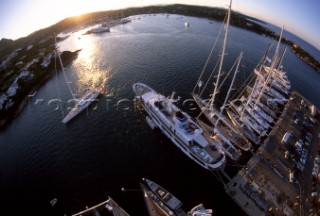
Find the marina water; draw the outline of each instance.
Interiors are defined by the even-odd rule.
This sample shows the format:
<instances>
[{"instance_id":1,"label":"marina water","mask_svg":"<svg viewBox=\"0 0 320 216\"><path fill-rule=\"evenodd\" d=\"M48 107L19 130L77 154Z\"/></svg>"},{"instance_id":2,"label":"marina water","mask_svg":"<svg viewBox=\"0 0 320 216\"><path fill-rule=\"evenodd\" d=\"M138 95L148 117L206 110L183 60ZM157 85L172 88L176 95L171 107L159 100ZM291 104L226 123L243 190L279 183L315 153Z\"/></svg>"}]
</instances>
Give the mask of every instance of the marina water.
<instances>
[{"instance_id":1,"label":"marina water","mask_svg":"<svg viewBox=\"0 0 320 216\"><path fill-rule=\"evenodd\" d=\"M68 80L74 91L80 97L88 88L101 85L105 85L105 94L82 114L67 125L61 123L62 118L72 106L71 96L62 73L56 74L38 90L34 96L30 96L26 106L17 118L12 121L6 129L0 132L0 215L69 215L100 202L110 196L131 215L146 215L147 213L139 183L143 177L151 179L170 191L184 203L183 208L187 210L200 203L213 210L214 215L246 215L224 191L223 186L213 174L202 168L187 157L177 148L158 130L151 130L145 122L145 113L134 98L132 83L143 82L162 94L168 96L175 90L178 106L195 118L199 113L191 99L191 93L222 23L192 17L159 14L134 16L130 23L113 27L109 33L82 35L87 29L77 30L71 33L67 39L59 43L59 49L72 51L82 49L77 58L66 69ZM225 71L229 70L240 51L244 51L244 57L237 80L238 87L245 81L264 54L268 44L275 44L274 40L231 26L225 61ZM283 62L293 88L320 108L320 75L288 50ZM57 197L57 204L50 208L50 201ZM222 91L218 103L222 101L224 92ZM184 25L185 21L190 24L187 29ZM217 51L212 62L216 62Z\"/></svg>"}]
</instances>

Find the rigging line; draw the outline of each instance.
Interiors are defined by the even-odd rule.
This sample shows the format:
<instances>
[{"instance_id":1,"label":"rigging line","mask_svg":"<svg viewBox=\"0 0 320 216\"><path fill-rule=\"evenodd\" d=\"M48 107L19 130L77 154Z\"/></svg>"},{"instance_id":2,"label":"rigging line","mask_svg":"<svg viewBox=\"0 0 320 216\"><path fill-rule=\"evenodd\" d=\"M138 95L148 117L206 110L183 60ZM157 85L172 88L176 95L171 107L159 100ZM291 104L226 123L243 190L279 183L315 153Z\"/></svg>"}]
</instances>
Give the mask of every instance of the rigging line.
<instances>
[{"instance_id":1,"label":"rigging line","mask_svg":"<svg viewBox=\"0 0 320 216\"><path fill-rule=\"evenodd\" d=\"M238 161L229 161L229 164L240 165L244 167L247 167L245 165L247 164L243 164Z\"/></svg>"},{"instance_id":2,"label":"rigging line","mask_svg":"<svg viewBox=\"0 0 320 216\"><path fill-rule=\"evenodd\" d=\"M220 89L224 83L231 72L236 64L239 58L234 62L234 64L233 65L224 79L221 83L220 87L219 87L218 91L219 93ZM218 97L219 102L223 102L219 100L219 99Z\"/></svg>"},{"instance_id":3,"label":"rigging line","mask_svg":"<svg viewBox=\"0 0 320 216\"><path fill-rule=\"evenodd\" d=\"M213 171L211 171L211 172L219 182L223 184L225 186L226 185L224 181L219 172Z\"/></svg>"},{"instance_id":4,"label":"rigging line","mask_svg":"<svg viewBox=\"0 0 320 216\"><path fill-rule=\"evenodd\" d=\"M61 110L62 117L66 116L64 114L64 113L62 105L62 102L60 90L58 82L58 77L57 66L56 55L57 55L56 51L54 51L55 55L55 65L56 81L57 88L58 90L59 102Z\"/></svg>"},{"instance_id":5,"label":"rigging line","mask_svg":"<svg viewBox=\"0 0 320 216\"><path fill-rule=\"evenodd\" d=\"M247 167L239 163L231 163L231 162L230 160L228 165L227 163L227 166L238 167L244 168Z\"/></svg>"},{"instance_id":6,"label":"rigging line","mask_svg":"<svg viewBox=\"0 0 320 216\"><path fill-rule=\"evenodd\" d=\"M235 87L234 87L236 91L235 92L230 98L230 100L231 100L240 95L244 95L245 89L244 89L246 85L243 85L243 82L242 82L235 80Z\"/></svg>"},{"instance_id":7,"label":"rigging line","mask_svg":"<svg viewBox=\"0 0 320 216\"><path fill-rule=\"evenodd\" d=\"M261 74L262 68L266 61L267 56L270 50L270 46L269 46L266 51L264 57L263 55L263 59L261 65L259 65L259 71L258 69L259 74ZM275 66L275 62L276 61L272 62L270 69L270 73L267 75L267 79L265 80L265 84L268 84L270 77L270 76L273 72L274 66ZM261 97L262 97L263 92L265 91L266 85L264 85L261 90L259 94L258 95L257 100L256 100L253 108L255 108L257 103L259 102ZM250 98L250 102L252 97L256 87L254 89L253 87L249 100ZM257 82L258 80L261 77L257 77Z\"/></svg>"},{"instance_id":8,"label":"rigging line","mask_svg":"<svg viewBox=\"0 0 320 216\"><path fill-rule=\"evenodd\" d=\"M219 38L220 38L220 35L223 29L223 26L225 25L221 25L218 35L213 45L208 57L202 70L197 82L196 83L196 84L192 92L193 93L194 93L197 87L198 83L199 83L210 60L215 47L217 43ZM224 19L223 23L224 23L227 17L227 15Z\"/></svg>"},{"instance_id":9,"label":"rigging line","mask_svg":"<svg viewBox=\"0 0 320 216\"><path fill-rule=\"evenodd\" d=\"M209 78L208 78L206 83L205 84L205 85L199 95L201 98L201 96L209 83L218 65L221 59L221 58L220 56L217 62L210 75Z\"/></svg>"},{"instance_id":10,"label":"rigging line","mask_svg":"<svg viewBox=\"0 0 320 216\"><path fill-rule=\"evenodd\" d=\"M280 49L280 45L282 38L284 27L283 25L280 33L278 42L276 48L272 61L272 65L273 63L275 68L277 67L277 63L279 55Z\"/></svg>"},{"instance_id":11,"label":"rigging line","mask_svg":"<svg viewBox=\"0 0 320 216\"><path fill-rule=\"evenodd\" d=\"M205 85L199 95L200 98L201 96L204 92L205 91L207 86L211 80L212 75L213 77L214 71L215 71L217 66L218 66L221 59L221 56L220 56L217 62L210 75L205 84ZM208 102L205 106L204 108L209 108L210 103L211 101L211 97ZM196 117L199 118L200 116L204 111L205 110L200 108L201 110L200 114Z\"/></svg>"},{"instance_id":12,"label":"rigging line","mask_svg":"<svg viewBox=\"0 0 320 216\"><path fill-rule=\"evenodd\" d=\"M237 98L240 98L241 95L243 95L246 89L245 87L251 83L255 77L254 73L251 73L251 74L245 81L239 89L241 89L243 90L239 93ZM262 63L263 65L266 61L266 57L270 49L271 45L269 43L267 50L264 55L259 61L257 65L253 70L253 72L259 68L259 71L261 71ZM247 105L251 100L252 93L250 94L249 92L249 99ZM253 89L255 89L256 84L256 80L254 83Z\"/></svg>"},{"instance_id":13,"label":"rigging line","mask_svg":"<svg viewBox=\"0 0 320 216\"><path fill-rule=\"evenodd\" d=\"M251 73L246 80L242 83L238 89L242 91L239 91L241 92L237 91L238 92L240 93L234 94L238 96L235 97L232 97L232 100L234 100L241 97L241 95L244 95L244 93L246 90L246 86L248 86L255 78L255 77L254 73Z\"/></svg>"},{"instance_id":14,"label":"rigging line","mask_svg":"<svg viewBox=\"0 0 320 216\"><path fill-rule=\"evenodd\" d=\"M238 95L236 97L232 97L232 101L233 100L237 98L240 98L241 95L244 95L244 93L246 90L246 86L248 86L252 81L255 78L253 74L251 74L244 83L242 83L238 89L241 90L239 91L241 92L237 91L237 94L234 95Z\"/></svg>"},{"instance_id":15,"label":"rigging line","mask_svg":"<svg viewBox=\"0 0 320 216\"><path fill-rule=\"evenodd\" d=\"M222 87L224 84L224 83L228 77L229 75L233 70L233 69L235 66L239 58L234 62L234 63L232 67L230 69L227 74L222 81L219 87L218 88L218 93Z\"/></svg>"},{"instance_id":16,"label":"rigging line","mask_svg":"<svg viewBox=\"0 0 320 216\"><path fill-rule=\"evenodd\" d=\"M283 51L279 61L276 67L277 69L281 69L283 59L287 49L287 46L286 46Z\"/></svg>"},{"instance_id":17,"label":"rigging line","mask_svg":"<svg viewBox=\"0 0 320 216\"><path fill-rule=\"evenodd\" d=\"M74 95L67 79L64 67L63 68L63 64L58 50L57 45L56 37L54 35L56 46L55 48L58 55L60 65L62 69L65 79L67 83L67 85L74 100L77 100Z\"/></svg>"},{"instance_id":18,"label":"rigging line","mask_svg":"<svg viewBox=\"0 0 320 216\"><path fill-rule=\"evenodd\" d=\"M225 107L228 101L229 96L232 90L233 84L236 76L239 71L238 71L240 63L242 58L243 52L241 52L237 60L236 68L234 74L232 81L230 85L230 87L228 91L222 106L220 109L220 113L217 120L215 124L215 128L217 126L220 119L220 117L223 113ZM232 71L234 66L234 64L231 69Z\"/></svg>"}]
</instances>

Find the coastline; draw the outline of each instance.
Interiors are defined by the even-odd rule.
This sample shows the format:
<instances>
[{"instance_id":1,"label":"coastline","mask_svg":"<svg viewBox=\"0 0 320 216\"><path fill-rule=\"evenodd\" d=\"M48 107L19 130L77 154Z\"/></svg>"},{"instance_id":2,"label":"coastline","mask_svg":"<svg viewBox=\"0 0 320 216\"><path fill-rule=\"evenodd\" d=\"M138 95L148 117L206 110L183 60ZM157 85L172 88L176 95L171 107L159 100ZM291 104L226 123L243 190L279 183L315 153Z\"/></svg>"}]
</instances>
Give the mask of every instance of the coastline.
<instances>
[{"instance_id":1,"label":"coastline","mask_svg":"<svg viewBox=\"0 0 320 216\"><path fill-rule=\"evenodd\" d=\"M112 16L121 13L126 14L126 16L132 16L142 14L150 14L159 13L176 14L210 19L220 21L224 19L225 10L220 8L214 8L197 6L177 5L168 5L164 6L153 6L137 8L130 8L112 11L97 12L83 15L82 19L67 18L50 27L38 31L25 38L19 39L13 42L20 46L23 41L25 47L32 41L37 41L39 47L51 47L47 38L44 43L40 43L42 39L51 37L52 32L62 32L77 26L83 26L88 24L88 20L98 23L101 22L101 17ZM28 94L31 94L43 85L52 75L53 66L52 65L47 68L49 71L43 76L37 77L37 81L28 86L31 89L25 89L25 92L21 93L20 98L14 101L16 104L9 112L5 112L0 113L0 130L4 129L9 122L20 114L28 100ZM232 13L231 25L238 27L242 29L254 32L258 34L276 39L278 39L279 35L257 23L244 15L233 12ZM282 42L290 46L292 52L304 62L317 71L320 72L320 62L317 61L298 45L287 39L282 39ZM35 54L31 53L30 54L27 48L25 51L30 58L33 58ZM73 52L74 55L80 50ZM0 52L3 56L2 50L0 48ZM65 65L71 62L64 62Z\"/></svg>"},{"instance_id":2,"label":"coastline","mask_svg":"<svg viewBox=\"0 0 320 216\"><path fill-rule=\"evenodd\" d=\"M170 5L161 5L141 7L135 7L115 10L95 12L84 14L80 16L66 18L55 24L46 28L37 31L31 34L26 37L15 40L1 40L0 55L0 59L27 44L31 44L34 42L38 42L56 33L57 33L89 25L99 24L104 23L101 21L111 17L119 17L119 14L125 14L126 17L144 14L175 14L202 18L206 18L210 20L223 21L226 13L226 9L203 6L199 6L178 4L174 4ZM261 35L273 38L277 41L279 38L279 34L257 22L265 23L264 22L255 18L233 11L232 10L230 24L233 26L250 31L254 32ZM320 62L318 61L311 55L298 43L282 37L282 42L288 45L299 58L320 73Z\"/></svg>"},{"instance_id":3,"label":"coastline","mask_svg":"<svg viewBox=\"0 0 320 216\"><path fill-rule=\"evenodd\" d=\"M0 119L0 132L6 128L10 123L12 121L19 116L19 115L26 105L29 99L28 95L32 94L36 91L48 81L54 74L54 69L50 67L48 67L49 69L48 73L47 73L41 78L39 82L38 82L34 85L28 91L23 93L25 96L19 101L15 101L16 105L11 109L14 109L6 113L7 115ZM68 51L64 51L62 54L62 60L64 65L67 65L71 63L78 55L78 53L82 50L77 50L73 52Z\"/></svg>"}]
</instances>

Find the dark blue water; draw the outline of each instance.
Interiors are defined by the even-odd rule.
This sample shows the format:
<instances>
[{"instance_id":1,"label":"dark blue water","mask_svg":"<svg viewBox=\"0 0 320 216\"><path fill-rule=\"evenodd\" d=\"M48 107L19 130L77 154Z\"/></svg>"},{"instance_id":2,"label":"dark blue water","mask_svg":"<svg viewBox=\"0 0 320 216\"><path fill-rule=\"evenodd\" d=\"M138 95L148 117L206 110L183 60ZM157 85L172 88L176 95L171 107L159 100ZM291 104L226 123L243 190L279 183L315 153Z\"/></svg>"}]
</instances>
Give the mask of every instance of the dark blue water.
<instances>
[{"instance_id":1,"label":"dark blue water","mask_svg":"<svg viewBox=\"0 0 320 216\"><path fill-rule=\"evenodd\" d=\"M210 24L206 19L176 16L171 14L169 18L163 15L147 16L142 15L128 24L111 28L111 32L98 35L82 35L85 29L74 33L66 40L59 44L61 50L74 50L82 48L77 59L65 69L74 92L81 95L90 87L105 84L106 94L100 97L100 101L94 104L85 112L68 125L61 124L63 115L72 104L68 102L71 96L61 72L46 83L28 103L22 112L5 130L0 132L0 215L69 215L105 199L110 196L131 215L147 215L142 194L139 190L139 181L144 177L151 179L167 189L183 201L185 211L200 203L213 210L215 215L245 215L241 210L224 191L223 186L213 174L197 165L181 152L158 130L152 131L145 122L145 114L139 105L133 100L132 83L143 82L165 95L170 95L173 90L180 98L178 105L193 116L198 114L197 110L193 110L189 103L183 103L190 95L207 57L221 23ZM241 64L241 72L237 80L238 85L247 78L260 59L271 40L253 33L231 27L228 48L228 54L225 60L226 66L232 65L240 51L244 51L245 58ZM288 50L284 63L293 87L314 103L320 108L320 75ZM55 208L50 208L49 201L55 197L59 200ZM190 28L184 28L184 21L190 22ZM58 99L62 99L62 110L57 102ZM120 191L123 187L131 190L126 192Z\"/></svg>"}]
</instances>

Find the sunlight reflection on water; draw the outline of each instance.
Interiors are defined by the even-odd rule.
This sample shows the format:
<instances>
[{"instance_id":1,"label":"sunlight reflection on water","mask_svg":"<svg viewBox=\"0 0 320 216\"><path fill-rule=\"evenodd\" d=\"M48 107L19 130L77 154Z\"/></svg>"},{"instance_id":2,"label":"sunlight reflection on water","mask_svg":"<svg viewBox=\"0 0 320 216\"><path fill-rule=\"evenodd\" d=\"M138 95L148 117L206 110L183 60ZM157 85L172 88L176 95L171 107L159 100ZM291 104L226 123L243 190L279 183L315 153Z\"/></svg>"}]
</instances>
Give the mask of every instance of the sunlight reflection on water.
<instances>
[{"instance_id":1,"label":"sunlight reflection on water","mask_svg":"<svg viewBox=\"0 0 320 216\"><path fill-rule=\"evenodd\" d=\"M92 38L84 37L78 40L78 46L82 49L79 53L78 57L73 63L71 68L73 73L76 75L77 79L75 82L76 91L80 94L86 91L86 90L94 88L100 86L105 86L110 78L110 72L113 68L111 66L103 67L97 64L97 53L100 53L96 44Z\"/></svg>"}]
</instances>

